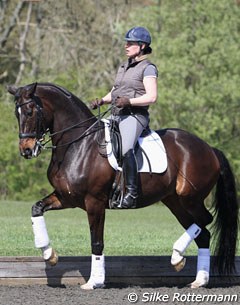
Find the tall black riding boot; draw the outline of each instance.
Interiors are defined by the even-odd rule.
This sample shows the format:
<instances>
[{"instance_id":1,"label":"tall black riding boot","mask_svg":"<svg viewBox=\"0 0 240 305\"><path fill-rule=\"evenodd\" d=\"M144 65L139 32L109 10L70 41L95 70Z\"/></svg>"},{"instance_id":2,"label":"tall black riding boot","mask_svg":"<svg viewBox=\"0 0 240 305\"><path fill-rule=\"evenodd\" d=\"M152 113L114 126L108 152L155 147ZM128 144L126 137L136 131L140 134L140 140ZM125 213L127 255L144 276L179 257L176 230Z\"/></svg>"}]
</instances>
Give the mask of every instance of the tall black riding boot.
<instances>
[{"instance_id":1,"label":"tall black riding boot","mask_svg":"<svg viewBox=\"0 0 240 305\"><path fill-rule=\"evenodd\" d=\"M138 186L138 179L137 164L134 151L135 150L131 149L124 155L123 162L123 173L125 182L126 192L120 207L123 208L136 208L136 204L138 193L137 194Z\"/></svg>"}]
</instances>

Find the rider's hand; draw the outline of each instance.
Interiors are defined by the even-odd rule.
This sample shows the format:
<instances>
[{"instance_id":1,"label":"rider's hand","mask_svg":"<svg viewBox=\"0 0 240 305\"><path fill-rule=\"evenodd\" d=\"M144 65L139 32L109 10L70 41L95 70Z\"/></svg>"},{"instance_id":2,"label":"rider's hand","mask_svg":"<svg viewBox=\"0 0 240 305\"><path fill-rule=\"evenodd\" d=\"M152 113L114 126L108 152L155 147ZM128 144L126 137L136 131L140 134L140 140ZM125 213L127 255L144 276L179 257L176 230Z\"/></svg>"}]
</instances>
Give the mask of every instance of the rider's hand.
<instances>
[{"instance_id":1,"label":"rider's hand","mask_svg":"<svg viewBox=\"0 0 240 305\"><path fill-rule=\"evenodd\" d=\"M125 97L119 97L117 98L115 103L118 108L122 108L131 106L131 104L129 98Z\"/></svg>"},{"instance_id":2,"label":"rider's hand","mask_svg":"<svg viewBox=\"0 0 240 305\"><path fill-rule=\"evenodd\" d=\"M103 99L99 99L97 98L91 102L90 103L90 108L94 110L95 109L96 109L102 105L104 104L104 103Z\"/></svg>"}]
</instances>

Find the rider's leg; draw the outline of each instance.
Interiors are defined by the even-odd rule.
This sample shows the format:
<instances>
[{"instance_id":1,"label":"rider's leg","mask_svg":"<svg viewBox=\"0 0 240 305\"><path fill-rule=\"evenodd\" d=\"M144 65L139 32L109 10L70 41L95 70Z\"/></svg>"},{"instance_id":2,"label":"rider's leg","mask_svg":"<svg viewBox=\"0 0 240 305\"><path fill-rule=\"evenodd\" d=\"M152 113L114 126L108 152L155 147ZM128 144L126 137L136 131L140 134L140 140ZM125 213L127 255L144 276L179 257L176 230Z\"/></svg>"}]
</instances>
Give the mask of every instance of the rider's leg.
<instances>
[{"instance_id":1,"label":"rider's leg","mask_svg":"<svg viewBox=\"0 0 240 305\"><path fill-rule=\"evenodd\" d=\"M143 130L148 124L148 118L140 115L134 116L122 116L119 123L119 129L121 134L122 140L123 169L123 173L125 182L126 192L121 205L120 208L135 208L136 206L137 191L138 185L138 177L137 164L134 152L134 148L137 142L137 141Z\"/></svg>"},{"instance_id":2,"label":"rider's leg","mask_svg":"<svg viewBox=\"0 0 240 305\"><path fill-rule=\"evenodd\" d=\"M137 191L138 187L138 175L137 164L135 156L134 149L131 149L124 155L123 160L123 170L125 185L126 191L125 195L121 204L121 208L136 208L136 200L138 195Z\"/></svg>"}]
</instances>

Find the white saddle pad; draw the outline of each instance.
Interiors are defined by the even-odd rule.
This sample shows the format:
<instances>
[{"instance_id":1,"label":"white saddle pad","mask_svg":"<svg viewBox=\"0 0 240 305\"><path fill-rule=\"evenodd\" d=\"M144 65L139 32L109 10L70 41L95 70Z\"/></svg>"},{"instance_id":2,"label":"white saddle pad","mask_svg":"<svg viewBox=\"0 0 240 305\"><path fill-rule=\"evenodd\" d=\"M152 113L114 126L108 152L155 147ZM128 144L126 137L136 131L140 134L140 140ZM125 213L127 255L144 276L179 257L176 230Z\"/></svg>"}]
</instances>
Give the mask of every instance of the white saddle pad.
<instances>
[{"instance_id":1,"label":"white saddle pad","mask_svg":"<svg viewBox=\"0 0 240 305\"><path fill-rule=\"evenodd\" d=\"M140 137L138 140L139 145L140 145L147 155L151 165L151 173L161 173L167 170L167 157L166 153L165 148L161 139L155 131L151 131L149 135L145 137ZM105 137L108 160L111 166L116 170L123 170L119 166L113 152L110 137L109 124L108 120L103 119L102 121L105 123ZM138 149L136 155L138 163L138 172L150 172L149 164L146 157L144 153L142 153L141 149Z\"/></svg>"}]
</instances>

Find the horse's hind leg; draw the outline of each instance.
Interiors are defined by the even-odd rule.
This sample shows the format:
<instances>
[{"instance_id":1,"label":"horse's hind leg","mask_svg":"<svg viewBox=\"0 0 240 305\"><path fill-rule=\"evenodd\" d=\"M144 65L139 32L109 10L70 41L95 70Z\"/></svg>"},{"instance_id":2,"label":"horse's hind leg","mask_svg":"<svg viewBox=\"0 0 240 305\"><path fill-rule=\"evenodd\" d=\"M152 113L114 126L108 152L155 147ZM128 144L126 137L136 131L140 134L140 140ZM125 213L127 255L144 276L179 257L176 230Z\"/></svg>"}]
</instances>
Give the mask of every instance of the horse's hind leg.
<instances>
[{"instance_id":1,"label":"horse's hind leg","mask_svg":"<svg viewBox=\"0 0 240 305\"><path fill-rule=\"evenodd\" d=\"M210 235L209 231L205 228L204 228L199 235L195 240L196 243L198 247L197 264L197 271L196 278L189 286L192 288L198 288L207 285L209 281L210 263L210 252L209 247L210 239Z\"/></svg>"},{"instance_id":2,"label":"horse's hind leg","mask_svg":"<svg viewBox=\"0 0 240 305\"><path fill-rule=\"evenodd\" d=\"M197 237L201 230L201 228L196 225L193 218L182 206L179 200L179 196L171 196L164 200L164 204L168 207L175 216L179 222L186 230L181 236L174 244L173 247L173 251L171 259L171 263L176 271L178 272L182 270L185 266L186 258L184 257L184 253L187 248L190 244L193 239Z\"/></svg>"},{"instance_id":3,"label":"horse's hind leg","mask_svg":"<svg viewBox=\"0 0 240 305\"><path fill-rule=\"evenodd\" d=\"M31 216L33 231L34 235L35 247L41 249L42 251L43 256L44 260L48 262L52 266L56 265L58 261L58 257L56 253L52 248L50 245L50 243L44 217L43 215L45 211L55 209L61 209L62 207L60 202L57 197L53 192L52 194L43 199L44 200L39 201L32 206L32 218Z\"/></svg>"},{"instance_id":4,"label":"horse's hind leg","mask_svg":"<svg viewBox=\"0 0 240 305\"><path fill-rule=\"evenodd\" d=\"M190 284L190 288L196 288L207 285L209 280L210 264L210 249L209 251L210 243L210 232L205 227L212 222L213 218L209 211L206 208L203 200L195 200L194 204L193 202L188 202L184 205L192 216L197 224L202 227L201 233L196 237L195 241L198 247L197 268L197 273L195 281Z\"/></svg>"},{"instance_id":5,"label":"horse's hind leg","mask_svg":"<svg viewBox=\"0 0 240 305\"><path fill-rule=\"evenodd\" d=\"M164 202L169 208L176 217L180 223L186 230L178 240L174 243L173 248L173 252L171 262L174 267L176 271L181 271L185 264L185 259L183 256L185 251L192 241L195 240L199 249L198 252L198 260L197 273L196 280L189 285L193 288L201 287L202 286L206 286L209 280L210 256L209 248L210 238L210 232L204 227L212 221L212 216L206 209L203 202L195 202L194 208L189 209L190 205L189 200L185 201L181 200L178 196L173 196L175 197L168 198Z\"/></svg>"}]
</instances>

